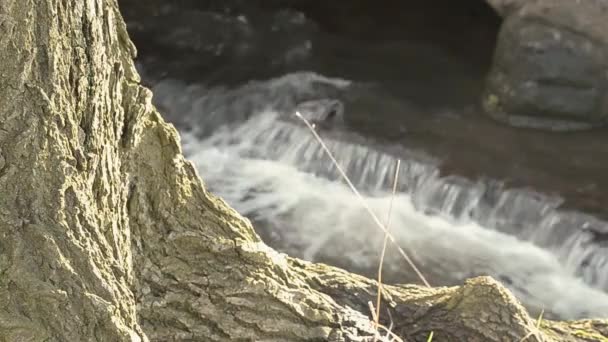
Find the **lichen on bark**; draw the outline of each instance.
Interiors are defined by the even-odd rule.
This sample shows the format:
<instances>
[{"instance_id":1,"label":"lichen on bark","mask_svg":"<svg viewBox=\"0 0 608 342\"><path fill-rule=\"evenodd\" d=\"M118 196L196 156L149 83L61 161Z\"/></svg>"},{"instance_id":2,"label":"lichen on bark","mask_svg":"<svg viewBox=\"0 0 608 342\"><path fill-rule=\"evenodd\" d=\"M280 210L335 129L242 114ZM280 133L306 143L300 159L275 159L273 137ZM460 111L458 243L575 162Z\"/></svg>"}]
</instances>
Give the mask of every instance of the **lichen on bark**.
<instances>
[{"instance_id":1,"label":"lichen on bark","mask_svg":"<svg viewBox=\"0 0 608 342\"><path fill-rule=\"evenodd\" d=\"M366 302L375 298L375 282L328 266L300 261L268 248L255 233L250 223L217 197L207 191L193 166L182 156L177 132L152 108L150 91L140 85L132 60L136 51L129 39L115 0L64 1L56 0L2 0L0 8L0 341L339 341L362 341L374 333ZM425 340L431 330L439 341L518 341L534 329L534 322L505 288L489 278L475 278L461 287L430 289L413 286L386 286L383 306L390 309L395 331L409 341ZM603 341L607 332L602 321L560 322L545 321L539 334L527 340Z\"/></svg>"}]
</instances>

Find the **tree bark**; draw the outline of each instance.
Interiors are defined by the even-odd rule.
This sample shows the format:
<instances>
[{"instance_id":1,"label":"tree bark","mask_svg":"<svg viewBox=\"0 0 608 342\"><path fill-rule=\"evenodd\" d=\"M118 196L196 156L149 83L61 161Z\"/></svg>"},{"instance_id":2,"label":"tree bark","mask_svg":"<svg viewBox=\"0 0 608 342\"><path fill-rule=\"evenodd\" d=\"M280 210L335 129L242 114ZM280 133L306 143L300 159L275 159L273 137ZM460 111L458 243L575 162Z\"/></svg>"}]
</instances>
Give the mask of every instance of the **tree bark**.
<instances>
[{"instance_id":1,"label":"tree bark","mask_svg":"<svg viewBox=\"0 0 608 342\"><path fill-rule=\"evenodd\" d=\"M151 92L140 85L132 60L136 52L128 37L115 0L0 0L0 341L296 341L361 341L374 335L367 302L375 300L375 282L332 267L300 261L274 251L261 242L250 223L205 188L192 164L183 158L176 129L165 123L151 104ZM519 341L535 329L534 322L504 287L489 278L475 278L461 287L430 289L413 286L386 286L383 322L408 341L426 341L429 332L434 331L436 341ZM558 322L544 321L539 333L528 337L527 341L606 341L606 324L600 321Z\"/></svg>"},{"instance_id":2,"label":"tree bark","mask_svg":"<svg viewBox=\"0 0 608 342\"><path fill-rule=\"evenodd\" d=\"M146 340L137 322L135 300L131 288L133 273L128 210L126 204L129 176L126 172L128 150L121 142L129 123L124 104L136 101L130 94L138 89L138 77L132 65L133 50L115 3L106 1L0 0L0 275L0 341L15 341Z\"/></svg>"}]
</instances>

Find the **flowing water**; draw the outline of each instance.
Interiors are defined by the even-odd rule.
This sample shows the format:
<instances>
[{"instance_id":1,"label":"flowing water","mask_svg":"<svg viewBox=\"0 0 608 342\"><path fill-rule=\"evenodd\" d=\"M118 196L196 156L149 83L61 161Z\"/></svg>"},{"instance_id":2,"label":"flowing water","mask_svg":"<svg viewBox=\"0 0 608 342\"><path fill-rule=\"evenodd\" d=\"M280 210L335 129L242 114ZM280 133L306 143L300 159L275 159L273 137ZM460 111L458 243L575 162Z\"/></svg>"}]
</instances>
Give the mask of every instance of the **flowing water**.
<instances>
[{"instance_id":1,"label":"flowing water","mask_svg":"<svg viewBox=\"0 0 608 342\"><path fill-rule=\"evenodd\" d=\"M401 246L406 250L433 284L456 284L471 276L490 275L500 280L533 311L545 310L558 318L608 317L608 248L593 232L608 230L606 223L581 213L560 211L560 198L544 196L527 189L508 189L495 180L470 180L453 176L441 177L438 168L440 162L418 151L408 149L407 139L398 146L363 138L344 126L338 130L320 131L328 146L373 210L382 218L386 218L391 199L391 190L397 159L401 160L397 193L394 197L390 229ZM206 186L251 220L264 238L278 249L311 261L336 261L355 270L374 269L383 234L374 224L356 197L341 179L335 167L307 128L293 116L296 110L309 111L306 115L315 115L314 100L340 98L356 91L357 85L347 80L328 78L312 73L292 73L279 78L229 88L186 85L178 81L164 80L154 84L155 102L167 118L173 121L181 132L184 154L197 165ZM389 259L388 269L404 275L401 279L415 280L407 265L397 257Z\"/></svg>"}]
</instances>

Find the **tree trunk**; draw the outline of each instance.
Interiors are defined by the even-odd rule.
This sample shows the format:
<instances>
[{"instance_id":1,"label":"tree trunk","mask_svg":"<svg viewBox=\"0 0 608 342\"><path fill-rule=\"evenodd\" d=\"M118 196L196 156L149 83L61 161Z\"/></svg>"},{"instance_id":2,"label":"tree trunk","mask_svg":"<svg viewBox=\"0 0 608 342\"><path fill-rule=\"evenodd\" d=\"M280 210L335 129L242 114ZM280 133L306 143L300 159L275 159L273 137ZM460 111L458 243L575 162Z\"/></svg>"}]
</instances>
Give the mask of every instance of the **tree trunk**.
<instances>
[{"instance_id":1,"label":"tree trunk","mask_svg":"<svg viewBox=\"0 0 608 342\"><path fill-rule=\"evenodd\" d=\"M360 341L375 334L367 303L375 299L375 282L328 266L300 261L275 252L261 242L248 221L206 190L191 163L183 159L176 130L165 123L150 103L151 93L140 84L132 62L135 53L114 0L64 1L60 0L0 0L0 341L312 341ZM413 286L385 286L384 324L394 323L393 331L410 341L426 341L429 332L434 331L436 341L519 341L535 329L533 320L501 285L488 278L475 278L462 287L430 289ZM537 335L530 336L527 341L606 341L606 324L596 320L564 323L545 321Z\"/></svg>"}]
</instances>

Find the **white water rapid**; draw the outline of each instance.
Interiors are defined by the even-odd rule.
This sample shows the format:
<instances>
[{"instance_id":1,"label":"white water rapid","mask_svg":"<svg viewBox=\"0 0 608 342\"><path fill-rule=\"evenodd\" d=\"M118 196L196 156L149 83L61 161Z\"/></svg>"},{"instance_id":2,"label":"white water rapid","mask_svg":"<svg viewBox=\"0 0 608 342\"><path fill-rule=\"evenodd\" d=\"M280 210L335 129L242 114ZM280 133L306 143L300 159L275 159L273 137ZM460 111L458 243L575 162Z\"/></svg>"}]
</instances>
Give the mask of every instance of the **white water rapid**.
<instances>
[{"instance_id":1,"label":"white water rapid","mask_svg":"<svg viewBox=\"0 0 608 342\"><path fill-rule=\"evenodd\" d=\"M328 136L326 143L380 218L386 218L389 206L391 185L398 157L402 160L398 193L394 199L390 228L399 243L413 258L423 273L430 275L431 282L455 284L470 276L486 274L499 279L533 311L545 310L559 318L608 317L608 249L594 238L593 231L608 231L606 223L584 214L559 211L559 199L543 196L528 190L504 189L497 181L472 181L457 177L440 177L436 160L402 148L382 146L371 141L352 138L347 134ZM334 167L310 132L300 123L278 119L292 114L296 102L303 100L327 97L326 88L348 92L349 81L330 79L307 73L296 73L265 82L255 82L236 89L207 89L202 86L189 86L173 81L161 81L154 86L155 104L180 128L184 152L196 165L206 185L270 236L275 236L281 249L309 260L318 260L321 255L346 260L357 268L373 268L383 234L373 223L353 193L340 179ZM406 263L396 257L390 260L390 268L412 276Z\"/></svg>"}]
</instances>

